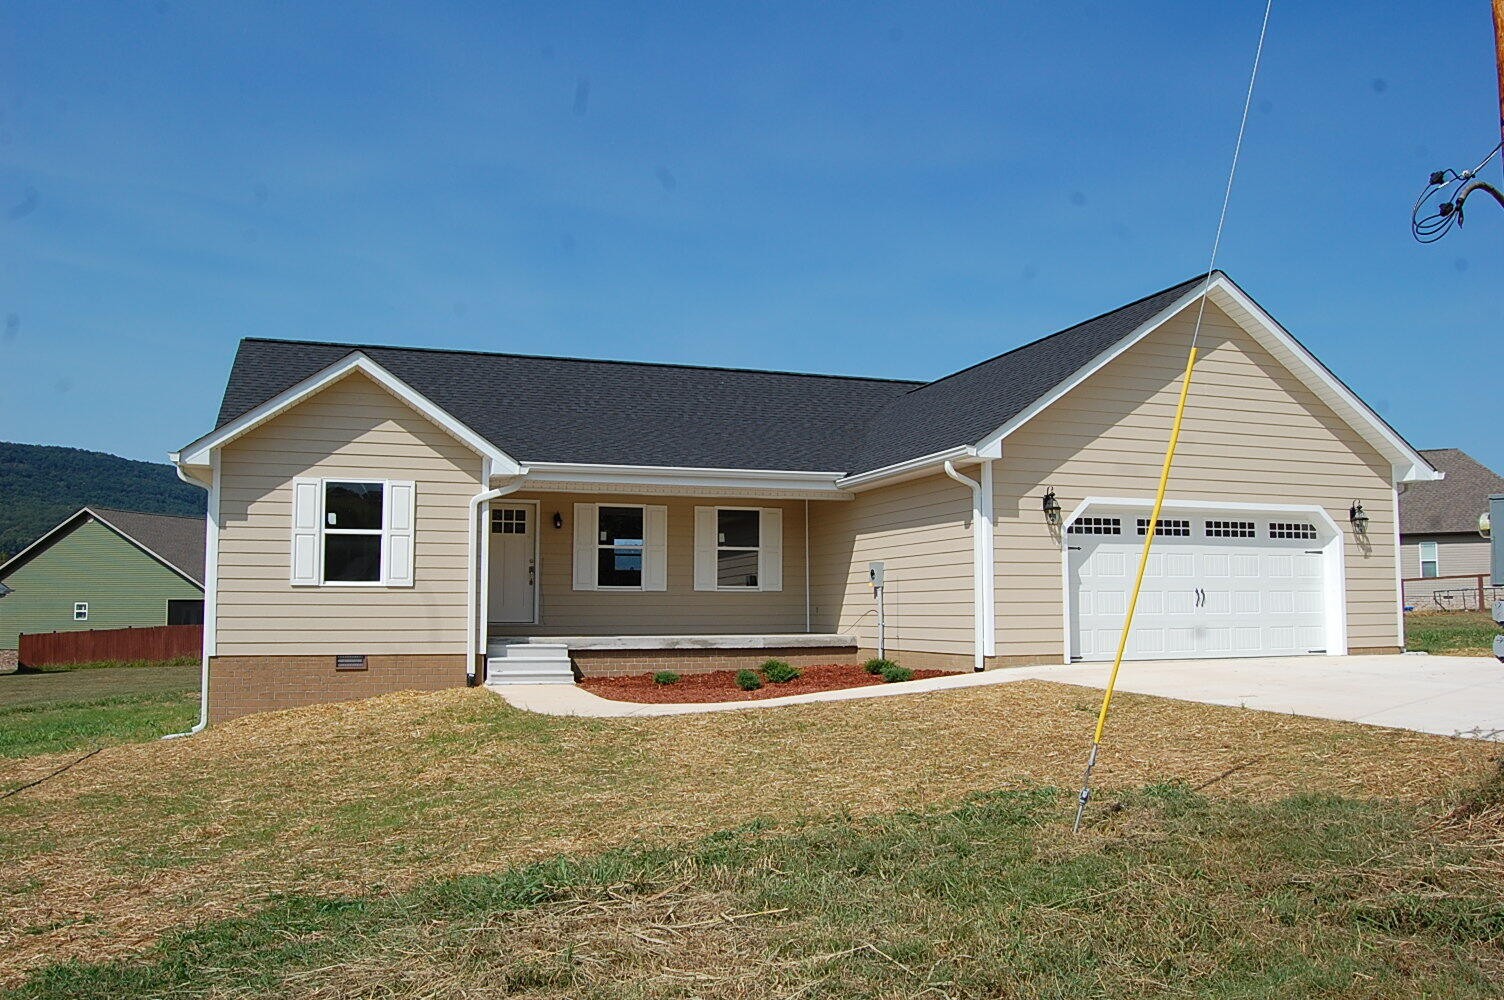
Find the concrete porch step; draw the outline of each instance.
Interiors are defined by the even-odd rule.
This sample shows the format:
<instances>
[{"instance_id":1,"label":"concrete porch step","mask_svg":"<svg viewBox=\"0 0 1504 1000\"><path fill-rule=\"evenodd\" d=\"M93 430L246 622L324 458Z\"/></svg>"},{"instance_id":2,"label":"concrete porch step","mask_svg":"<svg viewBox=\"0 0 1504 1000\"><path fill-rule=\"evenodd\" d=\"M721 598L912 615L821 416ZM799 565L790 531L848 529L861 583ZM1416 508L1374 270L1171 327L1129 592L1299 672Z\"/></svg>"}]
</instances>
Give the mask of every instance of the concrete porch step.
<instances>
[{"instance_id":1,"label":"concrete porch step","mask_svg":"<svg viewBox=\"0 0 1504 1000\"><path fill-rule=\"evenodd\" d=\"M491 642L487 650L487 686L516 684L573 684L575 680L567 645L555 643Z\"/></svg>"}]
</instances>

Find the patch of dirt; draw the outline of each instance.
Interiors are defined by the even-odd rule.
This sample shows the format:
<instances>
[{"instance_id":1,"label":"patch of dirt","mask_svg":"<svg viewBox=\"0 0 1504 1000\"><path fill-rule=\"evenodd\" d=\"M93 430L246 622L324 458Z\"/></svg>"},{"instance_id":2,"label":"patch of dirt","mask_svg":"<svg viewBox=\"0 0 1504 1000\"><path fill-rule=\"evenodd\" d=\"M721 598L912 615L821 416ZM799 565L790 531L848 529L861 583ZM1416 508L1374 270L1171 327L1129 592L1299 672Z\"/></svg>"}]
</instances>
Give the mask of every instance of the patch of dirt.
<instances>
[{"instance_id":1,"label":"patch of dirt","mask_svg":"<svg viewBox=\"0 0 1504 1000\"><path fill-rule=\"evenodd\" d=\"M777 684L765 682L762 688L750 691L741 690L735 683L737 669L698 674L686 674L673 684L656 684L651 673L621 677L587 678L579 685L594 694L613 700L640 703L700 703L765 699L793 695L884 684L882 676L869 674L862 666L851 664L829 664L802 668L802 676L792 681ZM940 676L948 672L937 670L913 670L914 680Z\"/></svg>"}]
</instances>

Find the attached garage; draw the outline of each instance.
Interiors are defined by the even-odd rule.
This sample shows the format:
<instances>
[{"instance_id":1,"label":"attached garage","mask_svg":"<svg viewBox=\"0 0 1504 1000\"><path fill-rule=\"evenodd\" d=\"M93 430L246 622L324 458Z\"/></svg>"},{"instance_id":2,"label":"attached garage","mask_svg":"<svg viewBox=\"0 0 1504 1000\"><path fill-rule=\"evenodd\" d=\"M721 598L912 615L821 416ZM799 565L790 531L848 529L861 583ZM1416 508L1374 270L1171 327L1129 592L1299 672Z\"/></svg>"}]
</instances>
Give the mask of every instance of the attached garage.
<instances>
[{"instance_id":1,"label":"attached garage","mask_svg":"<svg viewBox=\"0 0 1504 1000\"><path fill-rule=\"evenodd\" d=\"M1149 659L1339 654L1346 653L1342 535L1323 509L1309 506L1249 505L1214 508L1167 504L1162 514L1145 573L1127 658ZM1064 568L1069 657L1073 660L1111 660L1115 654L1143 547L1152 503L1145 501L1085 502L1065 525Z\"/></svg>"}]
</instances>

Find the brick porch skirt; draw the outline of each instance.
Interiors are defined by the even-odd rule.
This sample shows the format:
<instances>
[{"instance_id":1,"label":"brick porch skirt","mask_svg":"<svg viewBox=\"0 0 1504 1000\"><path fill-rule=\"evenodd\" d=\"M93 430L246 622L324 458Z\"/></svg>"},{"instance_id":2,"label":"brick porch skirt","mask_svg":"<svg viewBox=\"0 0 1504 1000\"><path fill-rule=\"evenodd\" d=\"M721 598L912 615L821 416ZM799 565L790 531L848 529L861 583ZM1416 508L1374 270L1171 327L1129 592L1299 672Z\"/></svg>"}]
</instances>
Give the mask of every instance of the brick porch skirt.
<instances>
[{"instance_id":1,"label":"brick porch skirt","mask_svg":"<svg viewBox=\"0 0 1504 1000\"><path fill-rule=\"evenodd\" d=\"M570 656L577 672L584 677L603 677L626 676L667 670L682 674L707 673L720 670L754 669L769 659L778 659L799 667L833 664L861 663L864 658L850 646L839 647L646 649L571 649Z\"/></svg>"},{"instance_id":2,"label":"brick porch skirt","mask_svg":"<svg viewBox=\"0 0 1504 1000\"><path fill-rule=\"evenodd\" d=\"M210 722L218 722L258 712L357 699L408 690L435 690L462 687L468 682L464 654L429 655L368 655L365 670L337 670L335 656L216 656L210 660Z\"/></svg>"}]
</instances>

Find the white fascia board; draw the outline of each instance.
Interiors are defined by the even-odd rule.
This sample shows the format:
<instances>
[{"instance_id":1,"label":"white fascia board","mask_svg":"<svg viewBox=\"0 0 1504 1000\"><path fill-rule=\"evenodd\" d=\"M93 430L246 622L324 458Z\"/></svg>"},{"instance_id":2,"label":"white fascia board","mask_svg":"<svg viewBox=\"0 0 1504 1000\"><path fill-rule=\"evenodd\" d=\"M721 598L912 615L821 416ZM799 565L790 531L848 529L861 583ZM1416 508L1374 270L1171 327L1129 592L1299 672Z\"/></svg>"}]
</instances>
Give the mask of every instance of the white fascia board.
<instances>
[{"instance_id":1,"label":"white fascia board","mask_svg":"<svg viewBox=\"0 0 1504 1000\"><path fill-rule=\"evenodd\" d=\"M967 444L896 463L876 469L838 479L835 484L838 488L855 492L922 475L943 467L945 461L975 460L978 456L978 449Z\"/></svg>"},{"instance_id":2,"label":"white fascia board","mask_svg":"<svg viewBox=\"0 0 1504 1000\"><path fill-rule=\"evenodd\" d=\"M584 463L527 462L528 484L569 483L628 486L701 488L726 488L775 491L828 492L834 498L843 493L836 484L843 474L839 472L616 465Z\"/></svg>"},{"instance_id":3,"label":"white fascia board","mask_svg":"<svg viewBox=\"0 0 1504 1000\"><path fill-rule=\"evenodd\" d=\"M1203 286L1197 286L1142 324L1126 337L1099 354L1076 372L1045 395L983 439L975 446L977 453L991 457L1000 457L1003 440L1109 363L1142 340L1199 298Z\"/></svg>"},{"instance_id":4,"label":"white fascia board","mask_svg":"<svg viewBox=\"0 0 1504 1000\"><path fill-rule=\"evenodd\" d=\"M519 464L472 429L361 352L356 351L307 378L213 432L193 442L171 456L179 467L208 467L212 452L354 372L361 372L465 445L492 462L497 474L513 474L520 468Z\"/></svg>"},{"instance_id":5,"label":"white fascia board","mask_svg":"<svg viewBox=\"0 0 1504 1000\"><path fill-rule=\"evenodd\" d=\"M1444 477L1376 413L1297 340L1224 274L1219 273L1208 291L1208 297L1266 348L1391 463L1395 482L1434 481Z\"/></svg>"}]
</instances>

